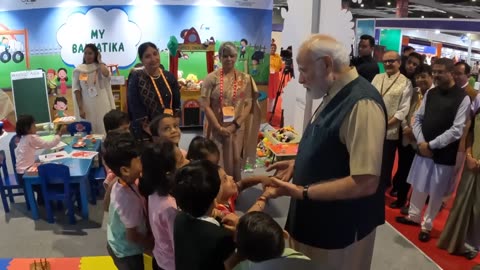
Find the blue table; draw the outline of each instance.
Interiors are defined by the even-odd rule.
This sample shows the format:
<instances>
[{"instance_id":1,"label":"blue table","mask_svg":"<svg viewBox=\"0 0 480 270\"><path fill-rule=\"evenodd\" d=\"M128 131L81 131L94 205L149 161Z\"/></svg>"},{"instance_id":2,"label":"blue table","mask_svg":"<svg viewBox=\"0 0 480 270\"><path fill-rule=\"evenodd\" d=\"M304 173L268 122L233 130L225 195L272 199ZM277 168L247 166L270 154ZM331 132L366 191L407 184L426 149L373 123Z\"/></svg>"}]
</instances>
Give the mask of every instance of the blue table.
<instances>
[{"instance_id":1,"label":"blue table","mask_svg":"<svg viewBox=\"0 0 480 270\"><path fill-rule=\"evenodd\" d=\"M54 160L53 162L62 164L68 166L70 170L71 183L78 183L80 187L81 214L83 219L88 219L89 214L88 207L89 180L89 175L90 171L93 166L93 159L66 158L64 159ZM27 175L25 174L23 178L27 195L27 199L31 207L32 217L35 221L39 219L38 207L35 200L32 185L37 185L41 184L41 178L37 175ZM92 151L99 151L102 142L98 140L94 143L87 143L87 147L81 149L81 150ZM73 151L72 147L69 144L64 150L69 153ZM76 142L76 138L74 140L70 142L72 144ZM59 182L58 184L64 184Z\"/></svg>"}]
</instances>

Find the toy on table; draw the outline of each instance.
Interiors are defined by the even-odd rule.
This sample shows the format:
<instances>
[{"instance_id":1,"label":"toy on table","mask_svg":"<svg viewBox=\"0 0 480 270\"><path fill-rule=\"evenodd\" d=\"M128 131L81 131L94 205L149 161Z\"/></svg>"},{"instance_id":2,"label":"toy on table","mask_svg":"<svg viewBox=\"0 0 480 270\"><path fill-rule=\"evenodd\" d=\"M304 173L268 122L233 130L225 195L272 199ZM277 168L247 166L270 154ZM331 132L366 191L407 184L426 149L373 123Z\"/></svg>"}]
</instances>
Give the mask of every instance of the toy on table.
<instances>
[{"instance_id":1,"label":"toy on table","mask_svg":"<svg viewBox=\"0 0 480 270\"><path fill-rule=\"evenodd\" d=\"M49 270L51 269L51 265L50 264L47 260L46 257L44 260L40 259L40 260L38 263L35 259L34 261L30 266L30 270Z\"/></svg>"},{"instance_id":2,"label":"toy on table","mask_svg":"<svg viewBox=\"0 0 480 270\"><path fill-rule=\"evenodd\" d=\"M203 81L199 81L197 76L194 74L188 74L186 78L181 78L183 77L179 76L178 82L180 86L181 87L185 88L188 90L200 90L202 85ZM183 75L183 72L179 71L179 75Z\"/></svg>"},{"instance_id":3,"label":"toy on table","mask_svg":"<svg viewBox=\"0 0 480 270\"><path fill-rule=\"evenodd\" d=\"M265 157L269 156L270 152L266 145L269 141L268 138L263 138L257 145L257 156L260 157Z\"/></svg>"},{"instance_id":4,"label":"toy on table","mask_svg":"<svg viewBox=\"0 0 480 270\"><path fill-rule=\"evenodd\" d=\"M83 138L79 138L72 146L74 148L82 148L86 146L86 143Z\"/></svg>"},{"instance_id":5,"label":"toy on table","mask_svg":"<svg viewBox=\"0 0 480 270\"><path fill-rule=\"evenodd\" d=\"M69 124L75 122L76 120L74 116L66 116L62 117L59 117L55 119L54 119L53 123L56 124Z\"/></svg>"},{"instance_id":6,"label":"toy on table","mask_svg":"<svg viewBox=\"0 0 480 270\"><path fill-rule=\"evenodd\" d=\"M288 126L277 130L273 132L272 133L273 138L274 138L278 141L284 143L295 143L298 137L298 135L293 128L294 127Z\"/></svg>"}]
</instances>

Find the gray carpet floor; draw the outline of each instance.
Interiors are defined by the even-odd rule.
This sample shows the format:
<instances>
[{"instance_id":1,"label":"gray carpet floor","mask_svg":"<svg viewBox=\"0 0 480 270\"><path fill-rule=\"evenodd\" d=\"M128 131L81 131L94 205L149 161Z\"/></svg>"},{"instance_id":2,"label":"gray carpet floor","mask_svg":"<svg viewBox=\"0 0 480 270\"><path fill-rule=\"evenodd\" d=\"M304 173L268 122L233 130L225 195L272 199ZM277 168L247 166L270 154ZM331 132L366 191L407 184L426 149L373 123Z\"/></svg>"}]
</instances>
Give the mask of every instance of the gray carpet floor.
<instances>
[{"instance_id":1,"label":"gray carpet floor","mask_svg":"<svg viewBox=\"0 0 480 270\"><path fill-rule=\"evenodd\" d=\"M50 224L45 221L45 212L40 208L40 220L34 222L30 217L30 213L26 210L25 203L19 198L16 203L11 205L12 211L7 214L0 210L0 257L6 258L13 257L73 257L107 255L106 248L106 216L103 211L101 199L94 205L90 205L90 216L88 221L77 218L77 224L69 225L65 214L61 211L57 211L55 224ZM399 270L420 269L430 270L440 269L433 262L387 223L377 229L377 233L372 268L376 270ZM271 215L283 226L285 222L289 202L289 198L278 198L269 203L266 211ZM254 187L243 192L238 200L237 209L241 212L251 206L262 190L258 187ZM196 132L184 132L181 145L182 149L187 149L189 142ZM263 169L259 168L255 173L262 173Z\"/></svg>"}]
</instances>

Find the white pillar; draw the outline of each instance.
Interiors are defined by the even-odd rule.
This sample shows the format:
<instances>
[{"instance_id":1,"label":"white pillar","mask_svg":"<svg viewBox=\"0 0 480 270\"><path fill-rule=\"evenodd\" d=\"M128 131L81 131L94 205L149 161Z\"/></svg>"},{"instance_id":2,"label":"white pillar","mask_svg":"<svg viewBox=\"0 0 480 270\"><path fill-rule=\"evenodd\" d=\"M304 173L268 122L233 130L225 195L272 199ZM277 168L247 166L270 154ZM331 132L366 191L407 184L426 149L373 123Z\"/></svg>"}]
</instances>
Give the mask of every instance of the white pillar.
<instances>
[{"instance_id":1,"label":"white pillar","mask_svg":"<svg viewBox=\"0 0 480 270\"><path fill-rule=\"evenodd\" d=\"M473 66L472 55L472 41L470 37L468 37L468 49L466 61L470 66Z\"/></svg>"},{"instance_id":2,"label":"white pillar","mask_svg":"<svg viewBox=\"0 0 480 270\"><path fill-rule=\"evenodd\" d=\"M282 47L292 46L294 62L294 70L296 78L291 80L285 88L283 98L283 105L285 118L284 125L292 125L297 131L302 132L313 112L319 104L321 100L312 100L304 88L298 82L298 68L295 60L300 44L313 33L318 33L327 34L332 36L343 43L349 49L354 37L352 17L351 13L343 10L341 0L304 0L300 1L296 0L288 0L289 10L285 15L285 21L284 30L282 34Z\"/></svg>"}]
</instances>

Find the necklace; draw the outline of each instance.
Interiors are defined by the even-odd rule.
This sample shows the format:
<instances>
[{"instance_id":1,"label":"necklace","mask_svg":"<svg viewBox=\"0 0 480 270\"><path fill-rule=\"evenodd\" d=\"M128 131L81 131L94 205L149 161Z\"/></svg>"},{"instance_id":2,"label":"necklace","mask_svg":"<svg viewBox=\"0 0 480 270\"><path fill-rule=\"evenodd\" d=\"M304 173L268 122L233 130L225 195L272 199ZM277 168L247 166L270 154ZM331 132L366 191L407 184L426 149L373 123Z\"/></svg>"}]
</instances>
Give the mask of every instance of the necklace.
<instances>
[{"instance_id":1,"label":"necklace","mask_svg":"<svg viewBox=\"0 0 480 270\"><path fill-rule=\"evenodd\" d=\"M160 78L160 74L159 74L155 76L150 75L144 68L144 72L149 76L154 79L156 79Z\"/></svg>"},{"instance_id":2,"label":"necklace","mask_svg":"<svg viewBox=\"0 0 480 270\"><path fill-rule=\"evenodd\" d=\"M220 92L219 101L222 107L223 107L224 88L224 72L222 68L220 71ZM232 99L232 103L235 103L238 85L237 84L237 79L235 70L233 70L234 74L233 90Z\"/></svg>"}]
</instances>

